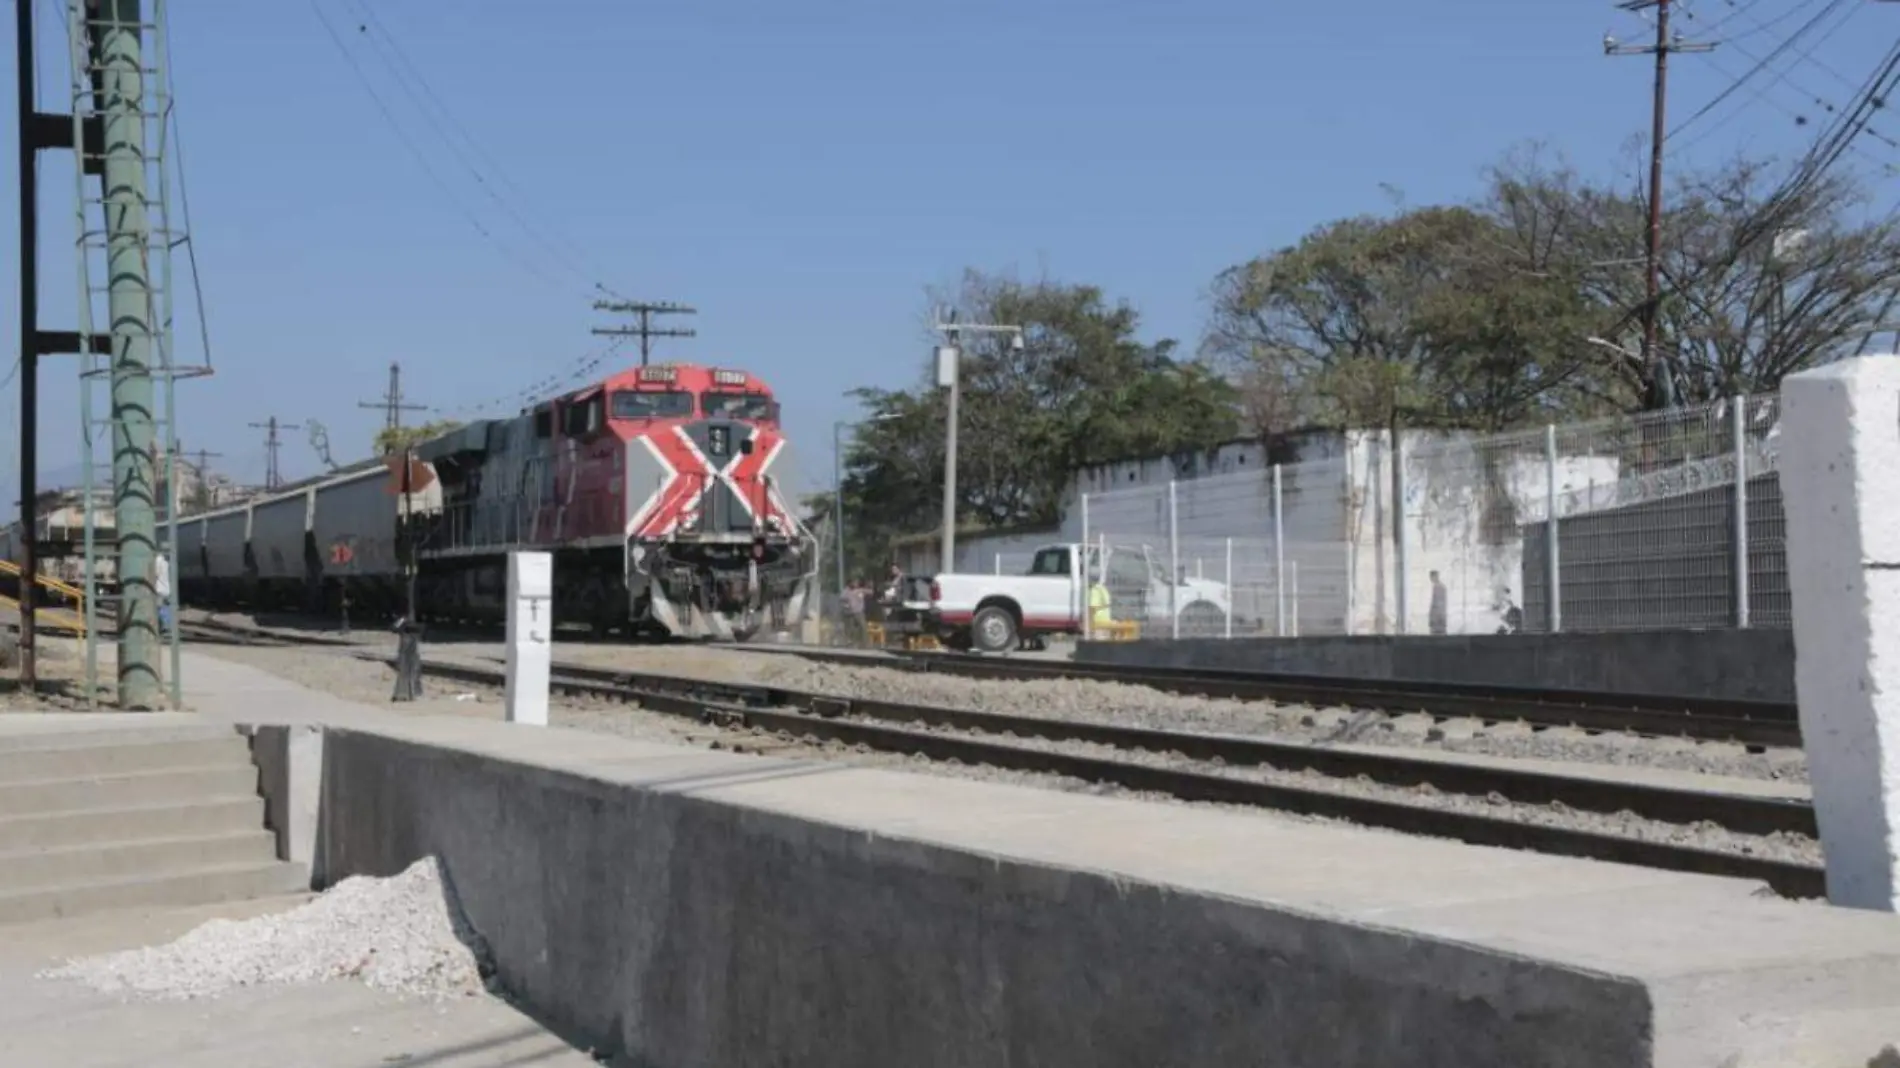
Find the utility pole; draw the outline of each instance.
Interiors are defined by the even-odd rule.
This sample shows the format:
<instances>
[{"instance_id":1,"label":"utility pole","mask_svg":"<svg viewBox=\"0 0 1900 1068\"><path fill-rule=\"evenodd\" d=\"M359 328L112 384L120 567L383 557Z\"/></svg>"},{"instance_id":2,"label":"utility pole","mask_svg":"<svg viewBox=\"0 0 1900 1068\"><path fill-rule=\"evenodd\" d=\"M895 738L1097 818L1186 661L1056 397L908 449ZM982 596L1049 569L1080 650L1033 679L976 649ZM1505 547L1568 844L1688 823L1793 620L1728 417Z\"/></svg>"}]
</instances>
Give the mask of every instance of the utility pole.
<instances>
[{"instance_id":1,"label":"utility pole","mask_svg":"<svg viewBox=\"0 0 1900 1068\"><path fill-rule=\"evenodd\" d=\"M254 422L247 425L254 428L267 430L266 441L267 465L265 487L266 491L275 489L280 483L279 462L280 440L278 431L301 429L301 424L280 423L274 415L262 423Z\"/></svg>"},{"instance_id":2,"label":"utility pole","mask_svg":"<svg viewBox=\"0 0 1900 1068\"><path fill-rule=\"evenodd\" d=\"M675 328L653 327L652 316L669 314L696 315L696 309L686 305L669 302L616 301L596 301L593 306L597 310L637 316L638 326L595 328L591 331L594 335L620 337L635 336L640 339L641 366L648 366L651 352L651 339L657 337L691 338L696 336L696 330L689 328Z\"/></svg>"},{"instance_id":3,"label":"utility pole","mask_svg":"<svg viewBox=\"0 0 1900 1068\"><path fill-rule=\"evenodd\" d=\"M103 129L103 174L111 350L110 379L114 507L120 584L118 690L120 710L156 709L160 700L158 606L152 572L156 547L154 338L159 328L148 265L152 243L147 208L147 169L142 0L100 0L90 36Z\"/></svg>"},{"instance_id":4,"label":"utility pole","mask_svg":"<svg viewBox=\"0 0 1900 1068\"><path fill-rule=\"evenodd\" d=\"M426 411L428 406L404 404L401 383L401 370L399 362L392 361L389 368L389 380L386 393L381 400L373 402L359 402L359 408L380 409L385 412L385 427L393 444L402 426L402 412L407 411Z\"/></svg>"},{"instance_id":5,"label":"utility pole","mask_svg":"<svg viewBox=\"0 0 1900 1068\"><path fill-rule=\"evenodd\" d=\"M1011 325L957 323L955 308L940 314L935 328L945 343L935 350L938 385L947 389L945 478L939 572L953 571L956 535L957 469L959 418L961 346L961 332L1003 334L1009 336L1011 348L1021 351L1025 344L1021 326Z\"/></svg>"},{"instance_id":6,"label":"utility pole","mask_svg":"<svg viewBox=\"0 0 1900 1068\"><path fill-rule=\"evenodd\" d=\"M32 579L38 572L37 450L38 358L49 355L81 355L107 358L114 352L111 336L40 330L38 314L38 185L36 164L39 151L57 149L73 150L81 175L103 175L103 124L99 115L88 115L76 122L75 115L40 112L36 105L34 20L32 0L16 0L16 95L18 132L20 367L18 375L21 405L19 458L23 580L20 591L20 681L29 693L36 687L36 586Z\"/></svg>"},{"instance_id":7,"label":"utility pole","mask_svg":"<svg viewBox=\"0 0 1900 1068\"><path fill-rule=\"evenodd\" d=\"M1634 13L1655 8L1655 37L1652 45L1623 45L1607 35L1603 44L1607 55L1618 56L1649 54L1654 56L1654 86L1652 108L1652 145L1649 181L1648 225L1646 239L1646 295L1643 311L1643 356L1651 382L1651 407L1660 407L1666 370L1662 367L1657 348L1660 295L1660 246L1662 219L1664 143L1666 136L1667 59L1671 52L1697 53L1713 51L1714 44L1686 42L1671 35L1669 27L1672 0L1624 0L1617 8Z\"/></svg>"}]
</instances>

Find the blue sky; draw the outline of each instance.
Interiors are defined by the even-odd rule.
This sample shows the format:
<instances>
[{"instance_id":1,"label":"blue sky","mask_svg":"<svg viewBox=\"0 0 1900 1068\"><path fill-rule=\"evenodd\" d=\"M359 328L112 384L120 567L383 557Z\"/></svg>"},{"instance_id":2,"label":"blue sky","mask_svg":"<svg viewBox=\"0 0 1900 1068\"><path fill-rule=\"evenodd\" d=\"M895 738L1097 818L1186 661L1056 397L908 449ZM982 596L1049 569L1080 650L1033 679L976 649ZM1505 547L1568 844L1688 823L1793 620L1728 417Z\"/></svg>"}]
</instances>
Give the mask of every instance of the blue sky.
<instances>
[{"instance_id":1,"label":"blue sky","mask_svg":"<svg viewBox=\"0 0 1900 1068\"><path fill-rule=\"evenodd\" d=\"M1141 309L1148 334L1197 341L1213 274L1339 216L1425 203L1472 196L1484 166L1514 144L1537 139L1595 175L1630 174L1630 143L1648 131L1649 60L1603 56L1603 34L1642 38L1644 23L1597 0L1372 0L1298 5L1239 0L970 0L947 4L837 0L664 3L617 0L296 0L267 4L196 0L168 4L188 191L217 375L180 385L180 440L243 481L264 476L263 418L325 424L340 462L366 456L389 361L401 360L411 398L451 415L485 403L507 408L535 380L567 373L598 346L591 280L628 295L697 304L696 340L659 343L662 354L752 369L780 391L805 487L829 485L832 420L852 415L851 387L911 385L926 366L925 287L953 282L965 266L1095 283ZM1681 138L1680 162L1712 162L1739 149L1789 153L1805 142L1792 117L1845 101L1900 28L1900 6L1853 0ZM1820 0L1698 0L1684 30L1716 29L1722 49L1673 60L1674 115L1688 116L1825 4ZM54 153L42 168L43 314L48 328L72 325L72 167ZM77 479L76 394L70 367L48 363L42 405L42 481ZM43 108L61 109L66 97L65 43L52 0L40 0ZM13 500L18 391L9 383L0 411L0 491ZM291 478L318 468L303 432L287 432L281 457ZM1869 138L1849 162L1873 171L1900 158L1886 142ZM178 331L182 357L200 361L196 316L183 311ZM16 274L7 270L0 321L17 322ZM399 134L352 70L353 57L397 121ZM18 232L8 210L0 234L10 269Z\"/></svg>"}]
</instances>

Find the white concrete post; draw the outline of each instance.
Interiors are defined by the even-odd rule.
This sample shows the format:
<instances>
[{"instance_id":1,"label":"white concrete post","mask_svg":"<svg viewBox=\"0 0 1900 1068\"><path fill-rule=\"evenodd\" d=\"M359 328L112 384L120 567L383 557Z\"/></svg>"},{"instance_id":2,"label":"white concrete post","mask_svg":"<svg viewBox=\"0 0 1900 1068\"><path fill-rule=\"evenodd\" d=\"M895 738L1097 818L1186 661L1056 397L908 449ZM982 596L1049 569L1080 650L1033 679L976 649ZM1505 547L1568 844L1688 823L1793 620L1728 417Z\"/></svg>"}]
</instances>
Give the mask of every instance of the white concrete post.
<instances>
[{"instance_id":1,"label":"white concrete post","mask_svg":"<svg viewBox=\"0 0 1900 1068\"><path fill-rule=\"evenodd\" d=\"M1900 861L1896 860L1895 830L1900 823L1900 496L1893 493L1892 478L1900 468L1900 360L1890 356L1852 359L1790 376L1782 384L1780 483L1786 506L1788 574L1792 598L1799 717L1826 865L1828 898L1836 905L1900 912Z\"/></svg>"},{"instance_id":2,"label":"white concrete post","mask_svg":"<svg viewBox=\"0 0 1900 1068\"><path fill-rule=\"evenodd\" d=\"M548 720L551 659L552 609L552 558L548 552L510 552L507 577L508 598L505 705L507 721L545 726Z\"/></svg>"}]
</instances>

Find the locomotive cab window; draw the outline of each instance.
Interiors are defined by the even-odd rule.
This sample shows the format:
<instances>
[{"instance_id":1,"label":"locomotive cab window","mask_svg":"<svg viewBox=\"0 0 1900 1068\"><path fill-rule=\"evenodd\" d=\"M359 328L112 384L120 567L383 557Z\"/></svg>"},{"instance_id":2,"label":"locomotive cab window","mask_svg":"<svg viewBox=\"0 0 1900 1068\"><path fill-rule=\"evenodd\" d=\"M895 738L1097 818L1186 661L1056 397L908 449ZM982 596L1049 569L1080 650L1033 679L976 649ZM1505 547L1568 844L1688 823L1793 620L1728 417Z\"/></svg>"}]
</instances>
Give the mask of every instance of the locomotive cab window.
<instances>
[{"instance_id":1,"label":"locomotive cab window","mask_svg":"<svg viewBox=\"0 0 1900 1068\"><path fill-rule=\"evenodd\" d=\"M612 418L619 420L637 420L691 416L693 408L693 399L690 393L678 391L647 391L619 390L612 395Z\"/></svg>"},{"instance_id":2,"label":"locomotive cab window","mask_svg":"<svg viewBox=\"0 0 1900 1068\"><path fill-rule=\"evenodd\" d=\"M542 408L536 412L534 417L535 437L540 438L548 438L552 436L553 418L551 408Z\"/></svg>"},{"instance_id":3,"label":"locomotive cab window","mask_svg":"<svg viewBox=\"0 0 1900 1068\"><path fill-rule=\"evenodd\" d=\"M563 412L563 430L568 437L587 437L599 431L603 424L602 414L603 398L597 395L581 403L569 405Z\"/></svg>"},{"instance_id":4,"label":"locomotive cab window","mask_svg":"<svg viewBox=\"0 0 1900 1068\"><path fill-rule=\"evenodd\" d=\"M768 396L759 394L728 392L707 392L702 399L702 412L707 416L746 421L776 422L778 417L778 405Z\"/></svg>"}]
</instances>

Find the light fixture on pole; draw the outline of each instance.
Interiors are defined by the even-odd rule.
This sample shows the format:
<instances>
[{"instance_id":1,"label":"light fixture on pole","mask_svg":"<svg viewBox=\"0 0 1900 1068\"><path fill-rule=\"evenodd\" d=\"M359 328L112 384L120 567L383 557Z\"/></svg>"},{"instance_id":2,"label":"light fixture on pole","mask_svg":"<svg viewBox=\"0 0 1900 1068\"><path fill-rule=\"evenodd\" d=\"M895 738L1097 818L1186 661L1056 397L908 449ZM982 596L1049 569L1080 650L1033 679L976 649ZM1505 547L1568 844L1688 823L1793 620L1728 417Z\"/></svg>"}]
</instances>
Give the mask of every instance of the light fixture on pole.
<instances>
[{"instance_id":1,"label":"light fixture on pole","mask_svg":"<svg viewBox=\"0 0 1900 1068\"><path fill-rule=\"evenodd\" d=\"M946 443L943 523L939 567L940 572L952 571L954 564L956 507L956 489L961 348L959 340L961 332L1008 334L1012 350L1021 351L1026 346L1021 326L1001 324L958 324L953 309L939 316L936 329L945 341L936 350L936 368L938 385L949 389L946 418Z\"/></svg>"}]
</instances>

